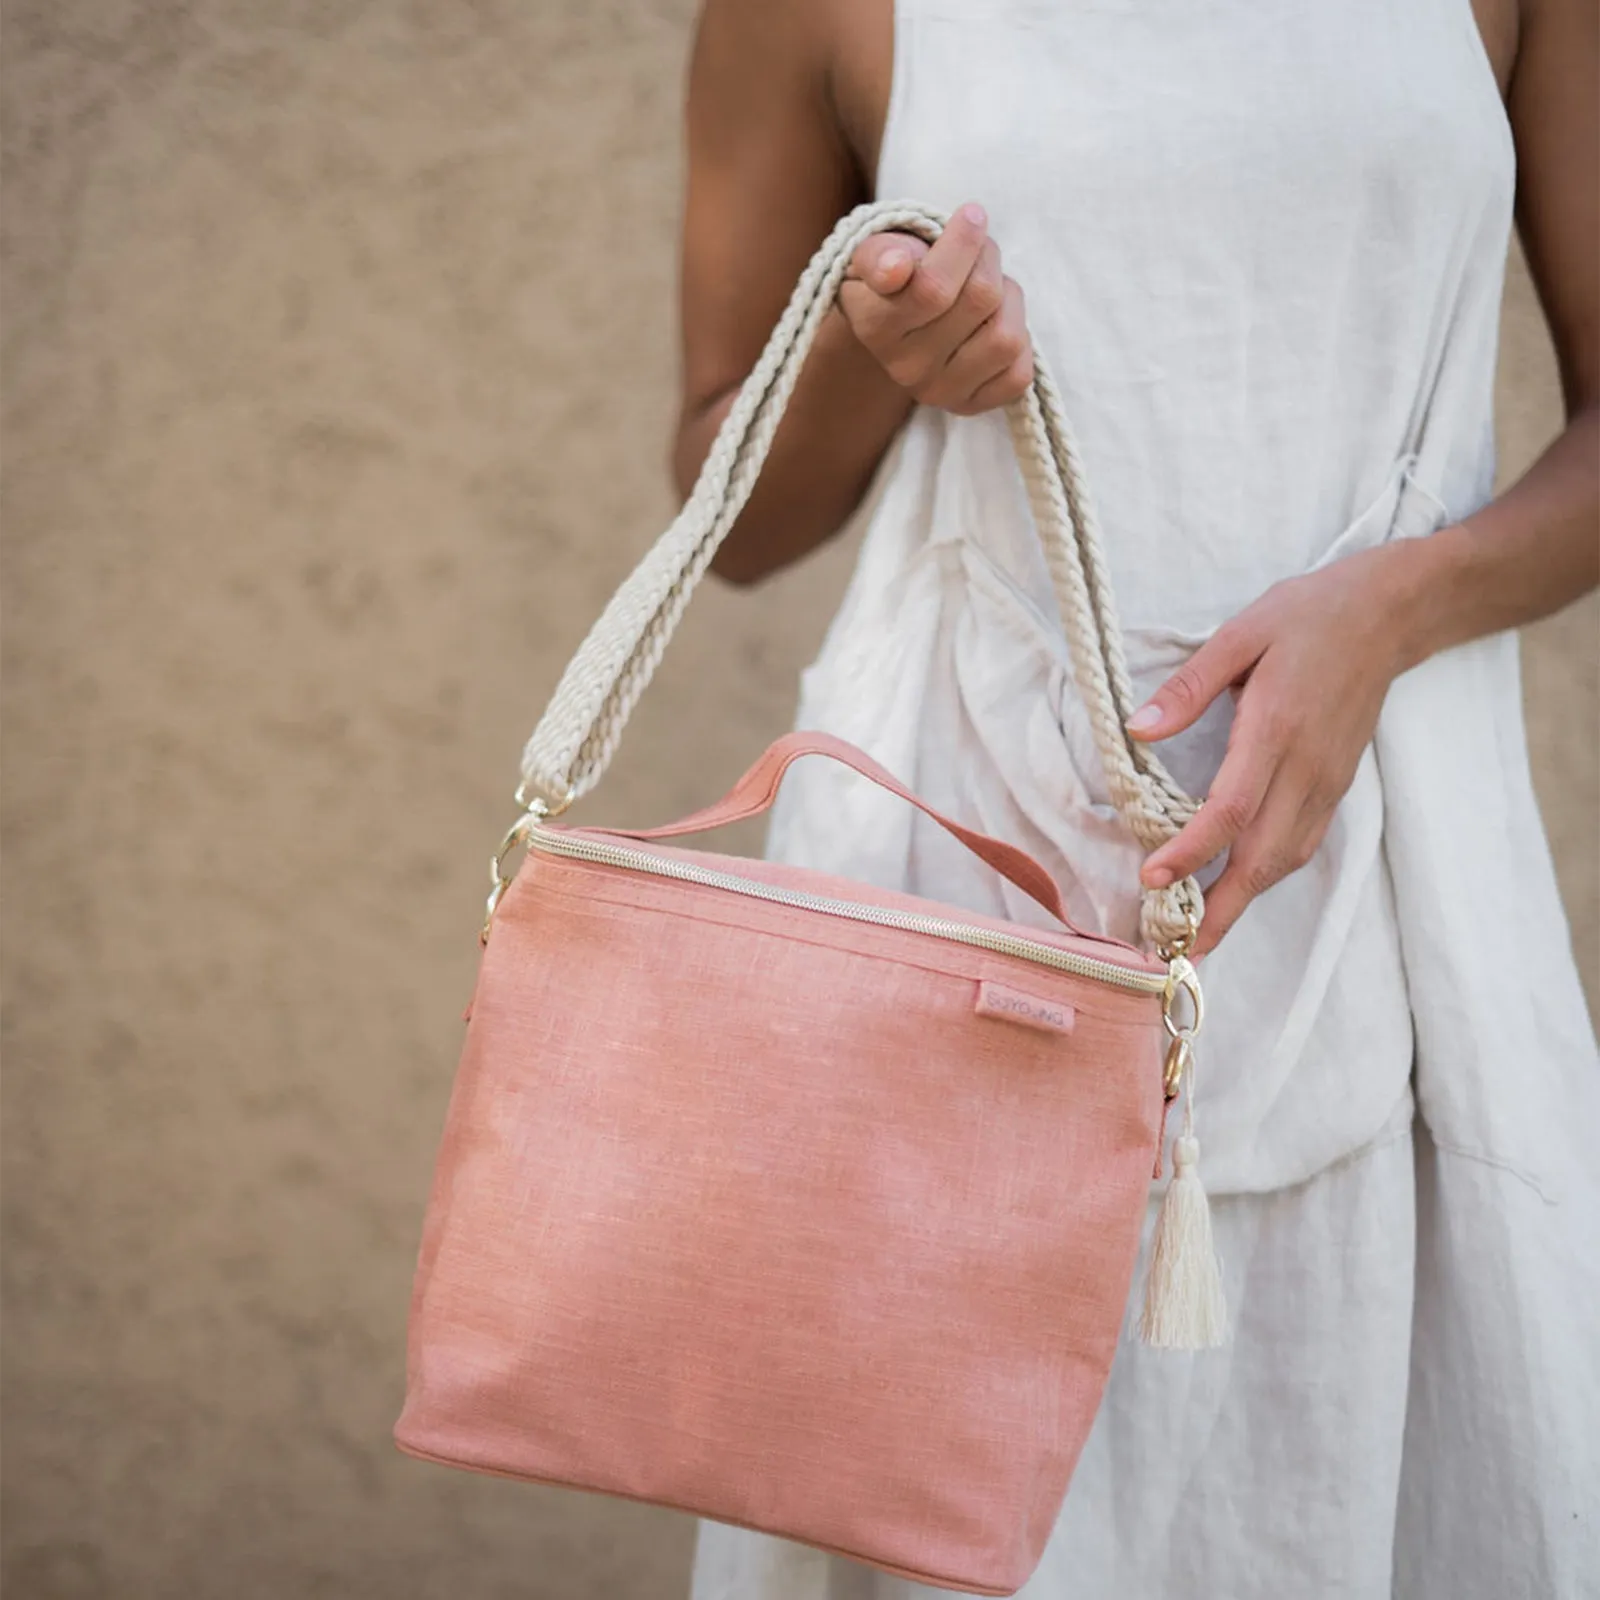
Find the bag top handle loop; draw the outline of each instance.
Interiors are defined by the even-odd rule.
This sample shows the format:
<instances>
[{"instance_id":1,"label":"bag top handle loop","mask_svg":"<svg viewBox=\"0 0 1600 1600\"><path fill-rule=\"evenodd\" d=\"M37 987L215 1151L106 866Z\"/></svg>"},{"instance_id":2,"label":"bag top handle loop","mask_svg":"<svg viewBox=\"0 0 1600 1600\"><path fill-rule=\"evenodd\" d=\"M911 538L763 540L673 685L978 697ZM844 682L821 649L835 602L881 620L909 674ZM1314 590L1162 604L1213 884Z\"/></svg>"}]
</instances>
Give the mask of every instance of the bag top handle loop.
<instances>
[{"instance_id":1,"label":"bag top handle loop","mask_svg":"<svg viewBox=\"0 0 1600 1600\"><path fill-rule=\"evenodd\" d=\"M658 841L690 835L760 815L771 807L789 767L804 756L821 755L845 764L884 789L916 807L1033 900L1069 931L1085 938L1100 938L1077 927L1068 916L1057 883L1041 864L1020 848L962 825L929 805L859 748L829 733L804 730L790 733L775 741L723 799L675 823L647 829L602 829L594 831L641 841Z\"/></svg>"},{"instance_id":2,"label":"bag top handle loop","mask_svg":"<svg viewBox=\"0 0 1600 1600\"><path fill-rule=\"evenodd\" d=\"M813 340L858 245L876 231L906 231L933 242L943 230L945 214L914 202L892 201L861 205L841 220L813 257L709 450L694 489L679 514L621 586L579 647L523 752L519 801L540 799L551 811L592 790L610 763L633 708L652 676L696 586L748 500ZM1036 345L1034 383L1007 410L1011 434L1051 573L1078 687L1091 721L1113 803L1147 852L1171 839L1198 810L1150 748L1129 737L1125 724L1134 707L1114 599L1094 509L1058 390ZM1160 951L1182 951L1191 941L1204 905L1199 886L1190 878L1144 897L1142 925L1145 938Z\"/></svg>"}]
</instances>

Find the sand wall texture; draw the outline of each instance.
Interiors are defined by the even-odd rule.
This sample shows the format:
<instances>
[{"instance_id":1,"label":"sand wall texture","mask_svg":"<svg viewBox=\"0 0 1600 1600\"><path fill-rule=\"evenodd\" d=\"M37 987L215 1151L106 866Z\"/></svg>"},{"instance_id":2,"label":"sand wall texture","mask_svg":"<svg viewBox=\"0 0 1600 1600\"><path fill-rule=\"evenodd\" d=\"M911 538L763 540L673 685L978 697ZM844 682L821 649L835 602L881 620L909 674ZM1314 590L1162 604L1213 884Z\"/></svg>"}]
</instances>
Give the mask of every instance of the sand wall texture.
<instances>
[{"instance_id":1,"label":"sand wall texture","mask_svg":"<svg viewBox=\"0 0 1600 1600\"><path fill-rule=\"evenodd\" d=\"M449 1473L399 1458L387 1441L400 1396L403 1321L420 1213L475 959L484 856L503 825L519 741L579 635L670 509L664 464L674 393L673 291L679 109L690 0L391 0L12 0L5 17L5 1553L6 1600L664 1599L681 1593L693 1524L680 1515ZM593 815L662 819L709 798L790 718L794 683L843 584L851 550L843 544L753 595L709 590L698 604ZM1539 775L1586 971L1596 964L1594 607L1533 631L1527 670ZM1550 356L1521 272L1509 298L1502 415L1507 469L1524 464L1559 421Z\"/></svg>"}]
</instances>

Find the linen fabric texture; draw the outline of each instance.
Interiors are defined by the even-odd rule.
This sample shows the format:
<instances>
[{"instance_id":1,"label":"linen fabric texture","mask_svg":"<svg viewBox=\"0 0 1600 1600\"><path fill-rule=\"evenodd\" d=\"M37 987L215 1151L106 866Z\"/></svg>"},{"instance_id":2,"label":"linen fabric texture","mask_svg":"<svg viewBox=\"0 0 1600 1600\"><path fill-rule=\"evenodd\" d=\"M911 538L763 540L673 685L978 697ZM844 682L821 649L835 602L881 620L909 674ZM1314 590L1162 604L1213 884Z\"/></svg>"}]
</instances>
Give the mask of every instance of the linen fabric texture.
<instances>
[{"instance_id":1,"label":"linen fabric texture","mask_svg":"<svg viewBox=\"0 0 1600 1600\"><path fill-rule=\"evenodd\" d=\"M1030 1600L1167 1600L1168 1596L1399 1595L1405 1600L1573 1600L1594 1595L1600 1568L1600 1261L1594 1250L1600 1069L1529 773L1515 637L1507 633L1444 652L1394 682L1359 770L1312 862L1258 899L1203 968L1209 1014L1195 1078L1204 1167L1235 1335L1228 1352L1172 1359L1124 1342L1051 1547L1023 1593ZM1468 0L1291 0L1266 12L1246 0L897 0L894 77L877 187L949 207L979 199L1064 397L1101 518L1135 690L1150 693L1212 633L1274 585L1393 539L1423 537L1481 507L1494 483L1492 385L1516 170L1510 131ZM1025 847L1059 880L1075 921L1128 937L1137 925L1138 848L1111 808L1001 417L916 412L878 475L853 580L820 654L802 678L798 723L837 732L881 759L943 812ZM809 768L784 789L768 843L773 857L1028 921L1033 908L926 826L842 774ZM700 1530L694 1600L901 1600L916 1587L708 1524ZM1159 748L1189 794L1206 793L1225 751L1233 707L1226 696L1187 734Z\"/></svg>"},{"instance_id":2,"label":"linen fabric texture","mask_svg":"<svg viewBox=\"0 0 1600 1600\"><path fill-rule=\"evenodd\" d=\"M673 1505L809 1542L933 1585L1009 1595L1038 1563L1111 1366L1163 1118L1161 997L944 939L532 850L496 911L480 971L429 1206L413 1298L402 1449L438 1461ZM636 835L573 830L685 859L661 838L764 808L800 753L832 755L892 785L886 774L836 740L792 737L768 752L725 803L679 826ZM938 916L950 908L783 864L695 854L695 863L781 887ZM1159 977L1162 964L1128 946L1060 928L1024 930L1035 941ZM1012 846L972 836L970 846L1047 903L1056 901L1048 876ZM986 985L1056 1019L1048 1029L982 1005ZM1024 931L981 913L971 923L1000 933Z\"/></svg>"}]
</instances>

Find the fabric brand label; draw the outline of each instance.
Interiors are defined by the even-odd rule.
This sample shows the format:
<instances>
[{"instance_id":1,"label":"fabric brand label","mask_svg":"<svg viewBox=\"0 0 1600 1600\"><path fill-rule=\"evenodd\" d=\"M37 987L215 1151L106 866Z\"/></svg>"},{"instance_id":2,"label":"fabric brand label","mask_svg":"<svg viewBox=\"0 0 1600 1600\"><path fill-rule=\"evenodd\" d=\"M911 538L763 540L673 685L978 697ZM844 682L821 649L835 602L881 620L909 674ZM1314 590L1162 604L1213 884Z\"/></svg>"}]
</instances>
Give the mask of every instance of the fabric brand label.
<instances>
[{"instance_id":1,"label":"fabric brand label","mask_svg":"<svg viewBox=\"0 0 1600 1600\"><path fill-rule=\"evenodd\" d=\"M1064 1033L1072 1031L1075 1021L1075 1009L1069 1005L1041 999L991 981L980 981L976 1009L977 1014L1007 1020L1047 1032Z\"/></svg>"}]
</instances>

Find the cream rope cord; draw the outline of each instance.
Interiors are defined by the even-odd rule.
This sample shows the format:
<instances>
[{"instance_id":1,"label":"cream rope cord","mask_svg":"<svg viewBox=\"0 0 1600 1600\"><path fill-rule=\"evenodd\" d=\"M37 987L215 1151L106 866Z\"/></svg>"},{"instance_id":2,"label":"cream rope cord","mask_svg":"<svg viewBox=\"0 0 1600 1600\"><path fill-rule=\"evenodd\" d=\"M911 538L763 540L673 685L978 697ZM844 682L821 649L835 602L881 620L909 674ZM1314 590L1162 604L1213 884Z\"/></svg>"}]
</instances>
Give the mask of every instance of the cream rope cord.
<instances>
[{"instance_id":1,"label":"cream rope cord","mask_svg":"<svg viewBox=\"0 0 1600 1600\"><path fill-rule=\"evenodd\" d=\"M881 202L860 206L842 219L812 259L707 455L694 490L678 516L618 590L573 657L523 753L519 802L557 809L592 789L609 765L634 706L653 675L695 588L749 498L818 327L832 305L854 250L871 234L892 229L935 241L947 219L940 212L912 202ZM1198 809L1148 747L1130 738L1124 724L1135 707L1097 521L1057 388L1035 346L1035 378L1027 393L1006 407L1011 433L1050 570L1079 691L1089 714L1113 802L1143 849L1150 852L1174 836ZM1144 892L1143 935L1157 949L1181 952L1191 941L1204 907L1198 883L1188 877L1164 890Z\"/></svg>"}]
</instances>

